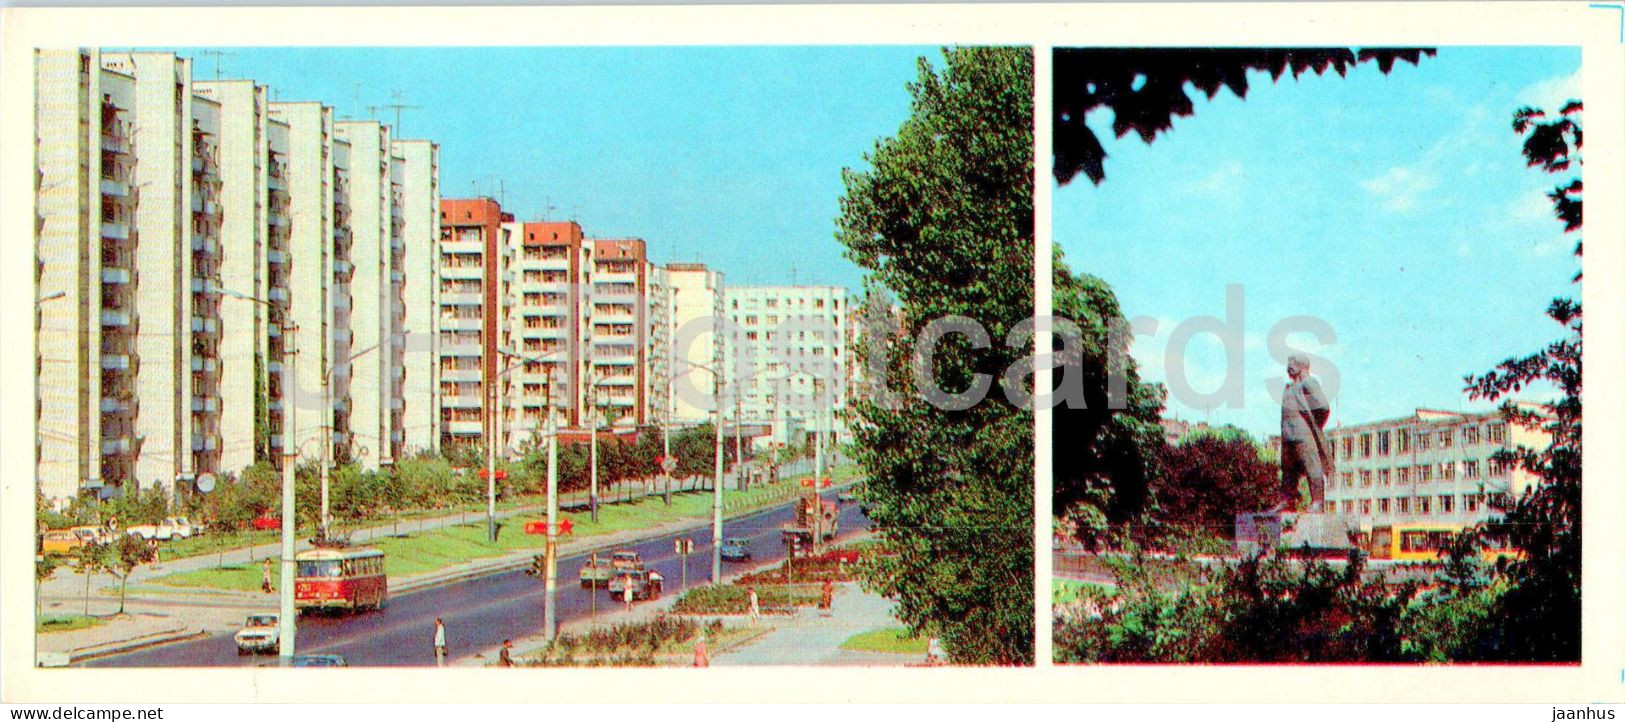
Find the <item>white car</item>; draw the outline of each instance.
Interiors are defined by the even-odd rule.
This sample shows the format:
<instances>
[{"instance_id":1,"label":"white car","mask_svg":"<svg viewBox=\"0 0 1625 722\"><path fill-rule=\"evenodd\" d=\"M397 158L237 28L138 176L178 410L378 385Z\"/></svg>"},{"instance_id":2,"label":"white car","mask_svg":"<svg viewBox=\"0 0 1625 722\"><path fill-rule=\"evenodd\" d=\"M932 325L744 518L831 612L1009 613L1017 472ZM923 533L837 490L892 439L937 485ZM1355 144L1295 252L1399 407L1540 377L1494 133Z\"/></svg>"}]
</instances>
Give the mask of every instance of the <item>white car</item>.
<instances>
[{"instance_id":1,"label":"white car","mask_svg":"<svg viewBox=\"0 0 1625 722\"><path fill-rule=\"evenodd\" d=\"M248 616L244 626L233 636L240 654L256 654L266 652L276 652L279 648L279 617L275 614L256 614Z\"/></svg>"},{"instance_id":2,"label":"white car","mask_svg":"<svg viewBox=\"0 0 1625 722\"><path fill-rule=\"evenodd\" d=\"M169 517L164 519L158 524L137 525L129 528L127 533L149 541L154 540L167 541L178 538L189 538L200 533L200 529L192 525L186 517Z\"/></svg>"}]
</instances>

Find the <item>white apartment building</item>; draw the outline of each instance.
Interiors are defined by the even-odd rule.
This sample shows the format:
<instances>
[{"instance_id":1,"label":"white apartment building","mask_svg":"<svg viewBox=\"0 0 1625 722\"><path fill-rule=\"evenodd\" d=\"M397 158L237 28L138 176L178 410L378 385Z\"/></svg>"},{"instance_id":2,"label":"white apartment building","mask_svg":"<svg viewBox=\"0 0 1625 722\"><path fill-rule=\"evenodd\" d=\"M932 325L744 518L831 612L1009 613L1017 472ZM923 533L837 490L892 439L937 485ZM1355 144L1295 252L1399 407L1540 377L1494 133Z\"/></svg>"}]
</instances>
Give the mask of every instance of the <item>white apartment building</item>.
<instances>
[{"instance_id":1,"label":"white apartment building","mask_svg":"<svg viewBox=\"0 0 1625 722\"><path fill-rule=\"evenodd\" d=\"M847 431L843 417L849 394L848 298L846 288L831 286L728 286L724 292L728 342L725 349L729 388L724 404L737 407L743 423L771 425L773 443L786 443L799 431L815 430L843 437Z\"/></svg>"},{"instance_id":2,"label":"white apartment building","mask_svg":"<svg viewBox=\"0 0 1625 722\"><path fill-rule=\"evenodd\" d=\"M724 274L697 263L671 263L665 268L670 299L670 330L668 334L670 350L667 407L658 416L680 426L709 422L714 411L709 374L699 368L714 365L723 356L720 346L725 339L716 333L724 317Z\"/></svg>"},{"instance_id":3,"label":"white apartment building","mask_svg":"<svg viewBox=\"0 0 1625 722\"><path fill-rule=\"evenodd\" d=\"M442 450L479 445L488 431L487 422L496 415L497 399L487 389L484 380L498 373L497 349L501 344L503 291L500 280L506 261L507 235L513 230L502 225L513 221L492 198L442 199L439 204L440 218L439 255L436 323L439 382L438 390L440 445Z\"/></svg>"},{"instance_id":4,"label":"white apartment building","mask_svg":"<svg viewBox=\"0 0 1625 722\"><path fill-rule=\"evenodd\" d=\"M401 360L405 310L403 294L404 240L401 184L395 181L389 128L374 121L341 121L334 124L335 140L347 143L349 171L350 250L344 270L350 273L349 327L335 326L332 349L335 381L343 379L348 416L348 456L368 471L392 462L404 438L398 426L404 412L404 400L399 396L404 379L393 370Z\"/></svg>"},{"instance_id":5,"label":"white apartment building","mask_svg":"<svg viewBox=\"0 0 1625 722\"><path fill-rule=\"evenodd\" d=\"M405 313L400 363L396 373L404 377L399 395L405 406L400 429L403 435L401 453L406 455L438 449L440 411L438 405L439 365L436 318L438 309L439 177L438 145L428 140L398 140L393 142L393 152L402 162L402 201L404 258L402 299Z\"/></svg>"},{"instance_id":6,"label":"white apartment building","mask_svg":"<svg viewBox=\"0 0 1625 722\"><path fill-rule=\"evenodd\" d=\"M1405 522L1432 522L1448 524L1472 524L1486 520L1495 513L1490 501L1513 498L1527 491L1537 480L1525 471L1509 467L1491 457L1498 451L1519 447L1542 448L1549 442L1544 432L1507 424L1498 412L1473 413L1418 409L1414 415L1328 430L1328 441L1335 449L1337 473L1327 481L1327 501L1334 512L1358 518L1364 526Z\"/></svg>"},{"instance_id":7,"label":"white apartment building","mask_svg":"<svg viewBox=\"0 0 1625 722\"><path fill-rule=\"evenodd\" d=\"M220 105L195 95L188 61L163 52L105 53L94 50L57 49L36 51L36 120L37 388L37 479L40 490L58 503L87 490L104 496L157 487L170 494L189 493L198 474L216 474L221 470L220 298L210 290L221 281Z\"/></svg>"}]
</instances>

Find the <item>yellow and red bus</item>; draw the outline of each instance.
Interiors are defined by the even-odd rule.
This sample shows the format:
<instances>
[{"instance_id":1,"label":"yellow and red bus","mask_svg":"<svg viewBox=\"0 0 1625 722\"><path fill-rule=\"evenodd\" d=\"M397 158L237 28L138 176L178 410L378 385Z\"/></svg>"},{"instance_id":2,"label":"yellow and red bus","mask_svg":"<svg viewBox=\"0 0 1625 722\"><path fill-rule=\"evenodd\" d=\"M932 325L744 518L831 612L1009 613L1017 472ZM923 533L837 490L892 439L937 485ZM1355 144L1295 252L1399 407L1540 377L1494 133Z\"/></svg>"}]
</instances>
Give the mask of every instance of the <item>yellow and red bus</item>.
<instances>
[{"instance_id":1,"label":"yellow and red bus","mask_svg":"<svg viewBox=\"0 0 1625 722\"><path fill-rule=\"evenodd\" d=\"M388 590L384 567L384 553L376 548L338 548L326 547L307 550L296 554L295 604L298 609L318 608L357 611L382 608L387 601Z\"/></svg>"}]
</instances>

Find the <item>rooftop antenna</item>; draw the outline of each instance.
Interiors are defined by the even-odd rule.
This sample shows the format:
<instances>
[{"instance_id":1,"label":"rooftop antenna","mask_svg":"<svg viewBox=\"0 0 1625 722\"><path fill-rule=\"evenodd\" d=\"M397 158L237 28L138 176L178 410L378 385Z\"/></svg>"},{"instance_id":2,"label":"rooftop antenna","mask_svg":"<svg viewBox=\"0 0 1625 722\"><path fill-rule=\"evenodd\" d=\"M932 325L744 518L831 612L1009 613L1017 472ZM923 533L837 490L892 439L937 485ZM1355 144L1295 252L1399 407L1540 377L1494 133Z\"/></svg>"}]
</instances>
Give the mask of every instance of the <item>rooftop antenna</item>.
<instances>
[{"instance_id":1,"label":"rooftop antenna","mask_svg":"<svg viewBox=\"0 0 1625 722\"><path fill-rule=\"evenodd\" d=\"M499 205L506 205L505 190L505 180L498 178L497 183L498 193L497 191Z\"/></svg>"},{"instance_id":2,"label":"rooftop antenna","mask_svg":"<svg viewBox=\"0 0 1625 722\"><path fill-rule=\"evenodd\" d=\"M551 196L544 196L544 210L542 216L543 220L548 220L551 215L556 208L551 202Z\"/></svg>"},{"instance_id":3,"label":"rooftop antenna","mask_svg":"<svg viewBox=\"0 0 1625 722\"><path fill-rule=\"evenodd\" d=\"M235 57L236 53L231 51L211 50L202 50L198 54L212 57L214 61L214 80L220 80L222 74L220 61L222 57L228 56Z\"/></svg>"},{"instance_id":4,"label":"rooftop antenna","mask_svg":"<svg viewBox=\"0 0 1625 722\"><path fill-rule=\"evenodd\" d=\"M401 111L420 109L420 106L404 104L405 96L400 90L391 90L391 98L393 102L378 106L369 106L368 110L375 114L380 110L391 109L395 111L395 122L392 127L395 137L399 138L404 137L401 127Z\"/></svg>"}]
</instances>

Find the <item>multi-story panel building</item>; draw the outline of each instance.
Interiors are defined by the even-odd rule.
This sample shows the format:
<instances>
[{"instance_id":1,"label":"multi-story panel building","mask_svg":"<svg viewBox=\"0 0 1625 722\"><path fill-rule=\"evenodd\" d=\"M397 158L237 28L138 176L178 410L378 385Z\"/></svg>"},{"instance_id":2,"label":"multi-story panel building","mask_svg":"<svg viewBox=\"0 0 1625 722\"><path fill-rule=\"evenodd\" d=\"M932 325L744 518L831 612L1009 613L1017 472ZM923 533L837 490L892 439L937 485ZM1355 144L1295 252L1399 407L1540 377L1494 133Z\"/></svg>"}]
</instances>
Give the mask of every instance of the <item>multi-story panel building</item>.
<instances>
[{"instance_id":1,"label":"multi-story panel building","mask_svg":"<svg viewBox=\"0 0 1625 722\"><path fill-rule=\"evenodd\" d=\"M670 299L668 396L657 417L675 424L694 424L710 421L714 409L708 373L698 368L713 365L722 355L718 345L726 339L716 333L720 320L725 318L724 303L723 274L696 263L672 263L665 267Z\"/></svg>"},{"instance_id":2,"label":"multi-story panel building","mask_svg":"<svg viewBox=\"0 0 1625 722\"><path fill-rule=\"evenodd\" d=\"M404 377L399 397L404 401L402 454L437 450L439 442L439 361L435 319L438 313L439 213L439 186L438 145L426 140L396 140L392 148L402 162L402 215L402 252L404 256L402 301L404 305L400 367L396 372Z\"/></svg>"},{"instance_id":3,"label":"multi-story panel building","mask_svg":"<svg viewBox=\"0 0 1625 722\"><path fill-rule=\"evenodd\" d=\"M136 85L133 75L107 68L96 50L36 50L36 279L39 296L35 306L36 354L36 471L39 491L58 505L83 491L110 495L135 482L135 463L143 450L137 424L141 409L135 392L141 360L136 343L138 327L136 254L138 246L135 125Z\"/></svg>"},{"instance_id":4,"label":"multi-story panel building","mask_svg":"<svg viewBox=\"0 0 1625 722\"><path fill-rule=\"evenodd\" d=\"M519 363L505 377L501 387L509 433L507 439L510 450L521 451L544 430L547 404L551 401L560 413L558 424L575 427L581 420L580 383L584 347L581 341L585 327L582 278L588 261L579 224L568 222L529 222L508 224L510 249L504 296L509 303L507 343L513 351L533 362L510 359L506 363Z\"/></svg>"},{"instance_id":5,"label":"multi-story panel building","mask_svg":"<svg viewBox=\"0 0 1625 722\"><path fill-rule=\"evenodd\" d=\"M1359 518L1365 525L1425 521L1468 524L1484 521L1495 514L1494 502L1508 500L1524 493L1537 479L1492 457L1499 451L1520 447L1543 448L1547 442L1546 433L1507 423L1498 412L1469 413L1420 409L1412 416L1330 429L1327 436L1336 459L1336 474L1327 483L1327 501L1333 512Z\"/></svg>"},{"instance_id":6,"label":"multi-story panel building","mask_svg":"<svg viewBox=\"0 0 1625 722\"><path fill-rule=\"evenodd\" d=\"M651 423L651 390L658 386L651 378L650 357L670 354L660 344L664 334L653 333L651 316L650 308L667 304L662 283L655 277L654 268L648 261L643 239L589 239L591 268L588 290L587 377L582 381L588 400L585 409L607 427L634 427Z\"/></svg>"},{"instance_id":7,"label":"multi-story panel building","mask_svg":"<svg viewBox=\"0 0 1625 722\"><path fill-rule=\"evenodd\" d=\"M845 288L829 286L729 286L724 293L727 325L725 351L728 388L724 404L737 407L743 423L771 424L773 441L782 443L790 439L796 429L814 430L843 436L845 432L844 411L847 405L849 370L847 295Z\"/></svg>"},{"instance_id":8,"label":"multi-story panel building","mask_svg":"<svg viewBox=\"0 0 1625 722\"><path fill-rule=\"evenodd\" d=\"M280 465L285 444L300 450L310 438L336 438L345 428L344 415L334 411L344 407L338 378L327 395L333 403L324 408L322 388L328 382L336 328L346 328L349 299L347 288L348 216L346 194L348 145L335 139L331 109L316 102L270 103L270 118L286 127L287 213L289 220L286 256L267 254L272 282L281 281L288 293L268 295L275 315L297 325L292 335L276 330L277 351L268 362L269 418L277 432L270 438L274 462ZM282 387L283 350L292 350L296 355L292 389ZM293 411L295 432L290 440L283 423L288 411Z\"/></svg>"},{"instance_id":9,"label":"multi-story panel building","mask_svg":"<svg viewBox=\"0 0 1625 722\"><path fill-rule=\"evenodd\" d=\"M486 432L485 424L498 405L483 383L499 371L497 354L502 303L500 280L507 239L503 223L513 221L494 199L480 198L440 200L438 317L440 428L442 449L479 445Z\"/></svg>"},{"instance_id":10,"label":"multi-story panel building","mask_svg":"<svg viewBox=\"0 0 1625 722\"><path fill-rule=\"evenodd\" d=\"M403 273L404 257L396 253L397 245L404 249L402 231L404 220L397 203L403 199L392 172L392 153L388 127L373 121L346 121L335 123L335 137L348 143L349 158L350 258L353 271L350 282L349 328L338 330L334 348L335 375L347 379L350 457L365 469L376 469L380 463L391 463L403 437L397 433L405 403L398 395L403 380L392 369L401 360L398 327L404 325Z\"/></svg>"}]
</instances>

